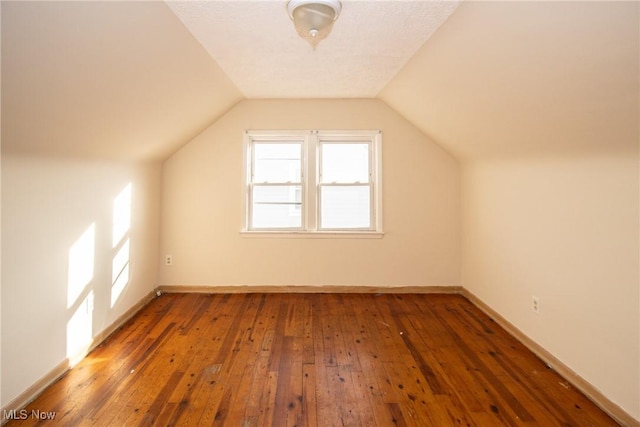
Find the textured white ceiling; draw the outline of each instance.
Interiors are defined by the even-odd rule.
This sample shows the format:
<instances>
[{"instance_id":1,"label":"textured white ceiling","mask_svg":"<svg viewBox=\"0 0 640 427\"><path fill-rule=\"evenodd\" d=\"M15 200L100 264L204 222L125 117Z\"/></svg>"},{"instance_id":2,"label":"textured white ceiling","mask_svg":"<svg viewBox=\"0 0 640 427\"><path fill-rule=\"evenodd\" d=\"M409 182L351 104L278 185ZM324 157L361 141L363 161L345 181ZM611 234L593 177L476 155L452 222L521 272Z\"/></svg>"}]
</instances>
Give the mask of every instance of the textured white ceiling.
<instances>
[{"instance_id":1,"label":"textured white ceiling","mask_svg":"<svg viewBox=\"0 0 640 427\"><path fill-rule=\"evenodd\" d=\"M329 37L320 42L315 52L309 44L298 36L286 11L287 0L248 1L244 0L167 2L170 8L200 42L246 98L336 98L375 97L434 32L457 8L459 1L420 1L416 0L374 1L342 1L342 12Z\"/></svg>"}]
</instances>

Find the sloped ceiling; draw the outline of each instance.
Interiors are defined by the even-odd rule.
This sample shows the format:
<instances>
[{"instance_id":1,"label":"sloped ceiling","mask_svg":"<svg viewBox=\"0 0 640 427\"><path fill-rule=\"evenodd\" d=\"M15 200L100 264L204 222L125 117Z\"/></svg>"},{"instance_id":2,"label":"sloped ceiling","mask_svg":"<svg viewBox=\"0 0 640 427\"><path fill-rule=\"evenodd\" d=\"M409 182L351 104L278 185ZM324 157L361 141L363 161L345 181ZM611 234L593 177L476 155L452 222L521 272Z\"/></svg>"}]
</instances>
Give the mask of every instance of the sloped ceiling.
<instances>
[{"instance_id":1,"label":"sloped ceiling","mask_svg":"<svg viewBox=\"0 0 640 427\"><path fill-rule=\"evenodd\" d=\"M228 0L185 4L158 2L0 2L2 10L2 152L163 160L245 97L379 97L460 159L513 155L549 155L628 150L633 140L637 151L639 103L639 65L638 2L497 2L347 1L331 36L314 51L295 34L282 0L264 1ZM253 6L263 19L243 20L242 15Z\"/></svg>"},{"instance_id":2,"label":"sloped ceiling","mask_svg":"<svg viewBox=\"0 0 640 427\"><path fill-rule=\"evenodd\" d=\"M543 156L604 154L619 151L636 153L638 149L640 87L639 2L465 2L423 47L379 95L382 99L460 159L514 156Z\"/></svg>"},{"instance_id":3,"label":"sloped ceiling","mask_svg":"<svg viewBox=\"0 0 640 427\"><path fill-rule=\"evenodd\" d=\"M162 2L2 2L2 152L7 153L96 157L141 160L164 159L221 115L242 98L241 94L215 62Z\"/></svg>"}]
</instances>

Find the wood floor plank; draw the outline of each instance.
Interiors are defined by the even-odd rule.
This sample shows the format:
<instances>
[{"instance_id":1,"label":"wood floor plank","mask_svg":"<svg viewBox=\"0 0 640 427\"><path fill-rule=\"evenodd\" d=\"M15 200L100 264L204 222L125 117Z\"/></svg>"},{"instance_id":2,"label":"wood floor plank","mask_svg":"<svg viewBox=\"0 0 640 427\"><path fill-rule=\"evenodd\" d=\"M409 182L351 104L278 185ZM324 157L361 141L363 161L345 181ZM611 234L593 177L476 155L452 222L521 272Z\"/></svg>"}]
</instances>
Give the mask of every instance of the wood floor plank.
<instances>
[{"instance_id":1,"label":"wood floor plank","mask_svg":"<svg viewBox=\"0 0 640 427\"><path fill-rule=\"evenodd\" d=\"M282 349L278 371L279 375L276 390L273 425L282 426L290 426L297 425L301 418L302 388L302 374L301 351L296 354L295 343L295 337L291 336L285 336L282 342Z\"/></svg>"},{"instance_id":2,"label":"wood floor plank","mask_svg":"<svg viewBox=\"0 0 640 427\"><path fill-rule=\"evenodd\" d=\"M319 425L319 421L317 417L317 403L316 372L315 364L304 363L303 365L302 400L303 425L310 426Z\"/></svg>"},{"instance_id":3,"label":"wood floor plank","mask_svg":"<svg viewBox=\"0 0 640 427\"><path fill-rule=\"evenodd\" d=\"M28 406L26 410L56 411L55 426L258 426L399 426L432 427L455 426L616 426L614 421L478 309L460 295L324 294L166 294L153 301ZM47 425L44 421L31 418L8 421L7 426Z\"/></svg>"},{"instance_id":4,"label":"wood floor plank","mask_svg":"<svg viewBox=\"0 0 640 427\"><path fill-rule=\"evenodd\" d=\"M269 388L264 385L268 382L264 380L269 376L269 355L261 355L255 362L251 371L247 373L245 381L249 383L249 391L246 397L246 402L244 407L240 407L239 409L244 411L244 418L247 419L253 418L257 419L260 415L261 411L261 404L263 401L263 392Z\"/></svg>"}]
</instances>

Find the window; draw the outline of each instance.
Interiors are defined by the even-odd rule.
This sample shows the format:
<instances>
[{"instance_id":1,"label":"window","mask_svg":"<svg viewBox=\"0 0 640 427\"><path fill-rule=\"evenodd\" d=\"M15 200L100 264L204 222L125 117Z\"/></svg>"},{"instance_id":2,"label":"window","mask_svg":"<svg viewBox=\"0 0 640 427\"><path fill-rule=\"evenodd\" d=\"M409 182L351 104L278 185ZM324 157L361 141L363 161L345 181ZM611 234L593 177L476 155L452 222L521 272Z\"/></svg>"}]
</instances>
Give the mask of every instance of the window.
<instances>
[{"instance_id":1,"label":"window","mask_svg":"<svg viewBox=\"0 0 640 427\"><path fill-rule=\"evenodd\" d=\"M251 189L251 223L253 229L299 229L302 225L301 207L302 203L302 143L297 142L274 141L253 144L253 149Z\"/></svg>"},{"instance_id":2,"label":"window","mask_svg":"<svg viewBox=\"0 0 640 427\"><path fill-rule=\"evenodd\" d=\"M265 232L331 234L378 234L382 232L381 203L381 131L247 131L245 135L246 166L245 171L245 216L243 229L248 232Z\"/></svg>"},{"instance_id":3,"label":"window","mask_svg":"<svg viewBox=\"0 0 640 427\"><path fill-rule=\"evenodd\" d=\"M326 143L321 141L319 161L320 166L319 183L320 229L370 229L372 221L371 194L372 188L370 176L370 145L366 143L352 143L330 142Z\"/></svg>"}]
</instances>

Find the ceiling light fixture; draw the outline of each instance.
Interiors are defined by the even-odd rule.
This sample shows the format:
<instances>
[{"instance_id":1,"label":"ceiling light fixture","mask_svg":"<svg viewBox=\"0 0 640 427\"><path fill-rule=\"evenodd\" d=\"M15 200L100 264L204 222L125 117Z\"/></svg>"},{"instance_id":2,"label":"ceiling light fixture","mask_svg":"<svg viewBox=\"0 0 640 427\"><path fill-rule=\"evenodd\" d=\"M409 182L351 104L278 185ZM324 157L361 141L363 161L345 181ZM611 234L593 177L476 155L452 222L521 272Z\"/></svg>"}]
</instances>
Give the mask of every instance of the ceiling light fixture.
<instances>
[{"instance_id":1,"label":"ceiling light fixture","mask_svg":"<svg viewBox=\"0 0 640 427\"><path fill-rule=\"evenodd\" d=\"M296 30L301 37L309 42L315 50L318 43L329 35L332 29L334 21L337 19L341 11L341 3L337 0L290 0L287 5L287 10L290 17L293 20Z\"/></svg>"}]
</instances>

